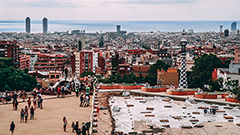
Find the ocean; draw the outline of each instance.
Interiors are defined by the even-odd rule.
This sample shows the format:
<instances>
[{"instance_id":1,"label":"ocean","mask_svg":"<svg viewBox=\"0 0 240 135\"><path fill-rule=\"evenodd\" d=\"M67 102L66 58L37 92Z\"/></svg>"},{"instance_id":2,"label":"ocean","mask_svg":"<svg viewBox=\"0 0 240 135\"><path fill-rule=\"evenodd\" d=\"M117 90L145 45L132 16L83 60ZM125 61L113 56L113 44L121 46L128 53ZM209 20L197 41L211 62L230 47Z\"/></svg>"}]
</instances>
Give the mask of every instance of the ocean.
<instances>
[{"instance_id":1,"label":"ocean","mask_svg":"<svg viewBox=\"0 0 240 135\"><path fill-rule=\"evenodd\" d=\"M229 29L230 31L232 21L87 21L67 20L48 20L48 31L53 32L57 31L61 31L84 30L88 33L93 33L102 31L103 32L111 32L116 31L116 25L121 25L121 30L124 30L128 32L148 32L152 31L173 32L178 32L184 30L193 29L195 33L196 32L214 31L218 32L220 30L219 26L223 24L223 30L225 29ZM11 21L5 20L0 21L0 32L25 32L25 20L19 20ZM42 31L42 21L40 20L31 20L31 33L41 33Z\"/></svg>"}]
</instances>

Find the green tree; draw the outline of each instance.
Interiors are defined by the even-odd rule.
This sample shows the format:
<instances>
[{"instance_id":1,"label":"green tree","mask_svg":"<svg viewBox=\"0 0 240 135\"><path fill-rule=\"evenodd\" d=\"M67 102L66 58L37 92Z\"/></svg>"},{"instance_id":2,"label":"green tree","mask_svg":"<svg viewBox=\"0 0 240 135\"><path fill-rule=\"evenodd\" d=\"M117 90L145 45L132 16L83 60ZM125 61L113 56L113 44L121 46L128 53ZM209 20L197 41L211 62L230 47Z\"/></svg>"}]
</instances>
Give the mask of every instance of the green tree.
<instances>
[{"instance_id":1,"label":"green tree","mask_svg":"<svg viewBox=\"0 0 240 135\"><path fill-rule=\"evenodd\" d=\"M144 77L140 72L139 77L136 77L136 82L139 83L144 83L145 82L145 78Z\"/></svg>"},{"instance_id":2,"label":"green tree","mask_svg":"<svg viewBox=\"0 0 240 135\"><path fill-rule=\"evenodd\" d=\"M237 82L236 80L232 80L229 78L227 78L227 81L223 84L225 85L224 89L225 91L229 91L236 95L236 97L235 98L238 103L240 102L240 87Z\"/></svg>"},{"instance_id":3,"label":"green tree","mask_svg":"<svg viewBox=\"0 0 240 135\"><path fill-rule=\"evenodd\" d=\"M90 76L95 75L93 72L89 71L84 71L80 76L80 77L84 77L90 75Z\"/></svg>"},{"instance_id":4,"label":"green tree","mask_svg":"<svg viewBox=\"0 0 240 135\"><path fill-rule=\"evenodd\" d=\"M13 66L13 63L12 58L0 58L0 63L4 63L7 67L9 67Z\"/></svg>"},{"instance_id":5,"label":"green tree","mask_svg":"<svg viewBox=\"0 0 240 135\"><path fill-rule=\"evenodd\" d=\"M152 86L156 85L157 83L157 72L158 68L161 72L162 69L166 71L167 71L170 66L171 65L169 65L165 62L161 60L159 60L154 64L152 65L148 71L148 75L147 77L149 78L145 79L149 81L147 82Z\"/></svg>"},{"instance_id":6,"label":"green tree","mask_svg":"<svg viewBox=\"0 0 240 135\"><path fill-rule=\"evenodd\" d=\"M194 88L198 87L203 88L204 84L209 84L209 80L210 82L212 77L212 73L214 69L215 68L219 68L224 67L224 66L221 60L214 55L213 54L207 55L209 54L204 54L199 58L195 59L194 65L191 72L189 78L187 79L191 80L189 82L189 87Z\"/></svg>"},{"instance_id":7,"label":"green tree","mask_svg":"<svg viewBox=\"0 0 240 135\"><path fill-rule=\"evenodd\" d=\"M31 91L33 88L37 86L37 82L35 78L25 73L20 69L16 69L11 66L9 67L3 63L0 63L0 86L4 86L2 87L0 87L0 91L11 90L17 89L18 90L23 89L27 91Z\"/></svg>"}]
</instances>

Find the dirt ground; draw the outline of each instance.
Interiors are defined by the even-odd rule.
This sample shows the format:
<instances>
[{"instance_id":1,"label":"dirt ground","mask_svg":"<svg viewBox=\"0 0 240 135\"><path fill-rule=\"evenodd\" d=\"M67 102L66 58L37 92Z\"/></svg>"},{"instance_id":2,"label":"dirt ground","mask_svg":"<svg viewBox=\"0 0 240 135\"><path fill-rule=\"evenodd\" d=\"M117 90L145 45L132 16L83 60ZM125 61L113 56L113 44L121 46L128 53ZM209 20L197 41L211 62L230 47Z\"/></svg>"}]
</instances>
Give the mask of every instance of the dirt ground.
<instances>
[{"instance_id":1,"label":"dirt ground","mask_svg":"<svg viewBox=\"0 0 240 135\"><path fill-rule=\"evenodd\" d=\"M73 97L69 97L52 99L44 100L43 103L43 109L36 108L38 109L35 112L35 116L34 120L28 120L28 123L20 123L20 109L24 108L25 104L26 106L28 102L20 103L17 111L13 110L12 109L12 104L4 105L0 105L0 135L5 135L10 134L9 128L11 121L15 121L16 128L14 132L15 135L54 135L75 134L76 133L72 133L71 124L73 122L79 121L79 123L86 122L90 121L90 116L92 108L91 104L90 107L79 107L79 96L77 99L74 95ZM67 119L68 123L67 127L67 131L66 134L63 130L63 120L62 122L64 115Z\"/></svg>"}]
</instances>

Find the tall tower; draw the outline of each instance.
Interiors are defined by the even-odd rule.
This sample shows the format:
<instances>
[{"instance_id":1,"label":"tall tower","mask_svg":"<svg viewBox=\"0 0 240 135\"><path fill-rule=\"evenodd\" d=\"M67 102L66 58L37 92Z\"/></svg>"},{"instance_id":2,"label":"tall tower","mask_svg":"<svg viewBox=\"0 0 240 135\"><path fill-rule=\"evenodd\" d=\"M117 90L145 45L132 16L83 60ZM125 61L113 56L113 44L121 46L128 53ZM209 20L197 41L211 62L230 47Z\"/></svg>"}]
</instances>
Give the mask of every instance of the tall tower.
<instances>
[{"instance_id":1,"label":"tall tower","mask_svg":"<svg viewBox=\"0 0 240 135\"><path fill-rule=\"evenodd\" d=\"M85 39L83 38L79 39L77 41L77 51L81 51L81 50L85 49L86 45L85 43Z\"/></svg>"},{"instance_id":2,"label":"tall tower","mask_svg":"<svg viewBox=\"0 0 240 135\"><path fill-rule=\"evenodd\" d=\"M236 31L237 29L237 22L233 22L231 25L231 31Z\"/></svg>"},{"instance_id":3,"label":"tall tower","mask_svg":"<svg viewBox=\"0 0 240 135\"><path fill-rule=\"evenodd\" d=\"M48 30L48 21L46 17L44 17L43 20L43 33L46 34Z\"/></svg>"},{"instance_id":4,"label":"tall tower","mask_svg":"<svg viewBox=\"0 0 240 135\"><path fill-rule=\"evenodd\" d=\"M102 35L101 34L99 45L99 47L103 47L104 45L104 40Z\"/></svg>"},{"instance_id":5,"label":"tall tower","mask_svg":"<svg viewBox=\"0 0 240 135\"><path fill-rule=\"evenodd\" d=\"M224 32L222 31L223 25L220 25L220 33Z\"/></svg>"},{"instance_id":6,"label":"tall tower","mask_svg":"<svg viewBox=\"0 0 240 135\"><path fill-rule=\"evenodd\" d=\"M186 65L186 49L187 41L184 37L180 42L181 46L181 68L179 81L179 85L178 89L185 89L189 86L187 84L187 80ZM183 37L185 34L185 32L183 32Z\"/></svg>"},{"instance_id":7,"label":"tall tower","mask_svg":"<svg viewBox=\"0 0 240 135\"><path fill-rule=\"evenodd\" d=\"M121 30L121 26L119 25L116 26L117 29L117 33L120 33Z\"/></svg>"},{"instance_id":8,"label":"tall tower","mask_svg":"<svg viewBox=\"0 0 240 135\"><path fill-rule=\"evenodd\" d=\"M29 17L28 16L25 20L26 29L26 33L30 33L30 24L31 26L30 21L31 21Z\"/></svg>"},{"instance_id":9,"label":"tall tower","mask_svg":"<svg viewBox=\"0 0 240 135\"><path fill-rule=\"evenodd\" d=\"M224 31L224 36L227 37L229 36L229 30L227 29L225 30Z\"/></svg>"}]
</instances>

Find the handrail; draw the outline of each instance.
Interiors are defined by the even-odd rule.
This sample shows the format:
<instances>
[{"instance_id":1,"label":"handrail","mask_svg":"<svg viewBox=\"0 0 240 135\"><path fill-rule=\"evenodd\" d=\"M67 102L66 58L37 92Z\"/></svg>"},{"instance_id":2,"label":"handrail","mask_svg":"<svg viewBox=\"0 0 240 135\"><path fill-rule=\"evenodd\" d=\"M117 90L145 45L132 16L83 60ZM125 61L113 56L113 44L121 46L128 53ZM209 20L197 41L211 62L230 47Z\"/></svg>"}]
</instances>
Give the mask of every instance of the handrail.
<instances>
[{"instance_id":1,"label":"handrail","mask_svg":"<svg viewBox=\"0 0 240 135\"><path fill-rule=\"evenodd\" d=\"M98 79L96 78L94 82L92 88L93 86L93 92L92 105L92 110L90 116L90 125L89 130L90 128L89 134L92 135L93 127L93 116L94 106L95 94L96 90L95 85Z\"/></svg>"}]
</instances>

